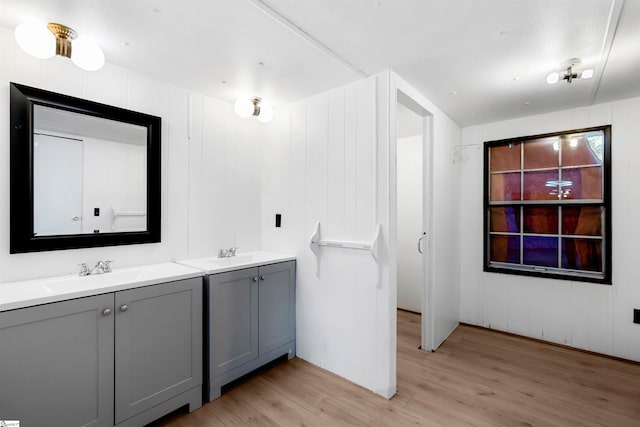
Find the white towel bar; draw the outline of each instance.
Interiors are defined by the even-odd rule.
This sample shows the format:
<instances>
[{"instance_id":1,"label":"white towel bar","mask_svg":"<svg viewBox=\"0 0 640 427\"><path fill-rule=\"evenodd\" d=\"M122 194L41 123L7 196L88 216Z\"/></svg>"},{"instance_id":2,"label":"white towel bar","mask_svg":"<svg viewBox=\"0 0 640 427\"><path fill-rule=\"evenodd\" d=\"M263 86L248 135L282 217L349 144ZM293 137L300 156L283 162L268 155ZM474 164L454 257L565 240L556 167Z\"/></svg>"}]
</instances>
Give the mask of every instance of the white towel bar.
<instances>
[{"instance_id":1,"label":"white towel bar","mask_svg":"<svg viewBox=\"0 0 640 427\"><path fill-rule=\"evenodd\" d=\"M321 240L320 222L318 222L315 230L310 239L310 249L315 254L317 263L317 269L316 273L317 277L320 277L320 269L319 248L323 246L328 247L349 249L364 250L370 251L371 254L375 261L378 262L379 256L379 241L382 229L381 224L378 224L374 238L371 242L338 241L338 240Z\"/></svg>"}]
</instances>

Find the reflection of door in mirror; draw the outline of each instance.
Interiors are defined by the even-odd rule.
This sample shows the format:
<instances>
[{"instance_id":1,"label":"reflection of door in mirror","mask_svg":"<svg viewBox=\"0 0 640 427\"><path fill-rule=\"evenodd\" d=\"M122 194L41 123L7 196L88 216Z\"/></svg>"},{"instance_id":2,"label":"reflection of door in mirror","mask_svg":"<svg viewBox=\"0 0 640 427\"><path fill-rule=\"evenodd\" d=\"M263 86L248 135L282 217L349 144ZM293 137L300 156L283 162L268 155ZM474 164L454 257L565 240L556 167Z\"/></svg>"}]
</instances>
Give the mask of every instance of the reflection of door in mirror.
<instances>
[{"instance_id":1,"label":"reflection of door in mirror","mask_svg":"<svg viewBox=\"0 0 640 427\"><path fill-rule=\"evenodd\" d=\"M145 127L85 115L60 109L36 105L34 111L34 147L34 233L39 236L111 233L137 231L145 231L147 226L147 179L147 132Z\"/></svg>"},{"instance_id":2,"label":"reflection of door in mirror","mask_svg":"<svg viewBox=\"0 0 640 427\"><path fill-rule=\"evenodd\" d=\"M48 235L54 235L77 234L82 232L82 204L83 144L82 140L34 133L34 234L39 236Z\"/></svg>"}]
</instances>

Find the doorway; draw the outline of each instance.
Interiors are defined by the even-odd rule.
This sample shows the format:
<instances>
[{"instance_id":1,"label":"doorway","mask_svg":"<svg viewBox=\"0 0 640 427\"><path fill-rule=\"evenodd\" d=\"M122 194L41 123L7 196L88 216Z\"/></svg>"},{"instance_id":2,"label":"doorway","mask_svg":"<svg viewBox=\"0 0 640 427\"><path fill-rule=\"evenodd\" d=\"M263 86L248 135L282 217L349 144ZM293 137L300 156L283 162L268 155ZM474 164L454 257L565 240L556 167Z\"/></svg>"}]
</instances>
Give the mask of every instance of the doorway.
<instances>
[{"instance_id":1,"label":"doorway","mask_svg":"<svg viewBox=\"0 0 640 427\"><path fill-rule=\"evenodd\" d=\"M409 314L403 314L404 333L410 332L416 348L432 350L433 311L430 306L430 296L431 292L428 271L428 259L429 189L429 160L431 136L431 114L407 94L398 89L396 100L396 196L396 241L397 255L396 259L397 309ZM412 330L407 331L407 318L412 326Z\"/></svg>"},{"instance_id":2,"label":"doorway","mask_svg":"<svg viewBox=\"0 0 640 427\"><path fill-rule=\"evenodd\" d=\"M399 309L415 313L422 314L423 287L422 266L423 200L423 134L422 118L398 101L397 109L396 148L397 178L397 252L398 256L397 265L397 304Z\"/></svg>"}]
</instances>

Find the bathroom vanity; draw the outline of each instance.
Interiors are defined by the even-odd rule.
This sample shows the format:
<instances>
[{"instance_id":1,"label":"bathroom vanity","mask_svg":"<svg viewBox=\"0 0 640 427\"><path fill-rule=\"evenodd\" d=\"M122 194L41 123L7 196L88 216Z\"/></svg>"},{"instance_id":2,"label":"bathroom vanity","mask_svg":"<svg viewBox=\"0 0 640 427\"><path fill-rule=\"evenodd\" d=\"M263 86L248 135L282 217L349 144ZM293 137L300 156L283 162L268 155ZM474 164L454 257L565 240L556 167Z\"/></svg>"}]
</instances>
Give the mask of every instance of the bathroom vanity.
<instances>
[{"instance_id":1,"label":"bathroom vanity","mask_svg":"<svg viewBox=\"0 0 640 427\"><path fill-rule=\"evenodd\" d=\"M119 270L105 275L82 277L74 276L0 284L0 413L4 419L20 420L24 426L64 425L73 426L142 426L188 403L190 412L202 405L202 272L173 263Z\"/></svg>"},{"instance_id":2,"label":"bathroom vanity","mask_svg":"<svg viewBox=\"0 0 640 427\"><path fill-rule=\"evenodd\" d=\"M142 426L187 404L190 412L200 407L204 398L210 401L220 396L222 386L273 360L286 355L289 359L295 356L295 258L267 252L250 252L227 258L207 258L121 269L105 274L82 276L74 275L0 284L0 419L20 420L24 426L64 425L69 426Z\"/></svg>"},{"instance_id":3,"label":"bathroom vanity","mask_svg":"<svg viewBox=\"0 0 640 427\"><path fill-rule=\"evenodd\" d=\"M205 375L205 399L213 400L219 397L223 386L265 364L285 355L290 359L295 356L295 257L267 252L253 252L228 258L204 258L179 262L205 271L205 299L208 303L208 318L205 322Z\"/></svg>"}]
</instances>

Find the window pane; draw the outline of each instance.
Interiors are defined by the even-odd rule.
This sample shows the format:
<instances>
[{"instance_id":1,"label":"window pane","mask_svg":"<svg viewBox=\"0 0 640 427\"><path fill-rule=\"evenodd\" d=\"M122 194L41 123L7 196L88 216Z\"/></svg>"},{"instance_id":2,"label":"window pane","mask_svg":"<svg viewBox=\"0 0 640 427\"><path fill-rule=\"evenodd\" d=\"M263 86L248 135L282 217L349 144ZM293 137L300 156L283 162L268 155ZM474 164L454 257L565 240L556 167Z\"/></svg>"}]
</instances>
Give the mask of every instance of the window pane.
<instances>
[{"instance_id":1,"label":"window pane","mask_svg":"<svg viewBox=\"0 0 640 427\"><path fill-rule=\"evenodd\" d=\"M492 174L490 177L490 201L502 201L521 200L520 182L520 172L516 173L504 173Z\"/></svg>"},{"instance_id":2,"label":"window pane","mask_svg":"<svg viewBox=\"0 0 640 427\"><path fill-rule=\"evenodd\" d=\"M562 162L563 166L598 165L602 164L604 152L604 147L603 140L604 136L602 131L581 134L567 135L562 141Z\"/></svg>"},{"instance_id":3,"label":"window pane","mask_svg":"<svg viewBox=\"0 0 640 427\"><path fill-rule=\"evenodd\" d=\"M521 153L520 151L521 143L511 143L503 145L491 147L490 152L490 171L493 172L499 171L518 170L520 169Z\"/></svg>"},{"instance_id":4,"label":"window pane","mask_svg":"<svg viewBox=\"0 0 640 427\"><path fill-rule=\"evenodd\" d=\"M524 169L535 169L540 168L555 167L559 166L559 137L551 137L542 139L527 141L524 145Z\"/></svg>"},{"instance_id":5,"label":"window pane","mask_svg":"<svg viewBox=\"0 0 640 427\"><path fill-rule=\"evenodd\" d=\"M551 267L558 267L558 239L554 237L525 236L523 242L523 260L524 264Z\"/></svg>"},{"instance_id":6,"label":"window pane","mask_svg":"<svg viewBox=\"0 0 640 427\"><path fill-rule=\"evenodd\" d=\"M602 272L602 241L594 239L564 238L562 244L562 267L570 269Z\"/></svg>"},{"instance_id":7,"label":"window pane","mask_svg":"<svg viewBox=\"0 0 640 427\"><path fill-rule=\"evenodd\" d=\"M602 200L603 196L602 189L602 167L591 167L568 169L562 169L562 182L567 183L563 188L563 198L568 199L595 199Z\"/></svg>"},{"instance_id":8,"label":"window pane","mask_svg":"<svg viewBox=\"0 0 640 427\"><path fill-rule=\"evenodd\" d=\"M524 233L549 234L558 234L558 207L524 207Z\"/></svg>"},{"instance_id":9,"label":"window pane","mask_svg":"<svg viewBox=\"0 0 640 427\"><path fill-rule=\"evenodd\" d=\"M520 237L518 236L490 235L490 261L512 263L519 264L520 262Z\"/></svg>"},{"instance_id":10,"label":"window pane","mask_svg":"<svg viewBox=\"0 0 640 427\"><path fill-rule=\"evenodd\" d=\"M490 210L490 232L520 232L520 207L492 207Z\"/></svg>"},{"instance_id":11,"label":"window pane","mask_svg":"<svg viewBox=\"0 0 640 427\"><path fill-rule=\"evenodd\" d=\"M567 206L562 208L562 234L569 235L579 235L600 236L602 235L601 212L601 207L592 207Z\"/></svg>"},{"instance_id":12,"label":"window pane","mask_svg":"<svg viewBox=\"0 0 640 427\"><path fill-rule=\"evenodd\" d=\"M523 200L558 200L558 190L559 192L558 171L556 170L549 171L524 172L524 185Z\"/></svg>"}]
</instances>

